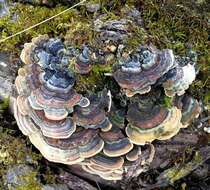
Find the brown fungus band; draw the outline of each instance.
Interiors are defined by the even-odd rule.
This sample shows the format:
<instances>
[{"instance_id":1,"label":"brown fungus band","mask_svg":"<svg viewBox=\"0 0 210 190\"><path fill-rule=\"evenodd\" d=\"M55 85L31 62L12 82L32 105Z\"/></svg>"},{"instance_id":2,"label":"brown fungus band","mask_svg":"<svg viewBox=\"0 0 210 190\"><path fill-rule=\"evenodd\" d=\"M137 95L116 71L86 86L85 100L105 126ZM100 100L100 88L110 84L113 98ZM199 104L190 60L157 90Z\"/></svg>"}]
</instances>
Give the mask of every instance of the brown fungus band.
<instances>
[{"instance_id":1,"label":"brown fungus band","mask_svg":"<svg viewBox=\"0 0 210 190\"><path fill-rule=\"evenodd\" d=\"M163 140L168 139L176 135L181 128L189 125L194 118L200 113L200 108L198 102L192 98L188 97L181 97L174 100L172 107L167 108L155 102L151 107L151 103L147 102L142 106L140 102L141 97L138 101L133 101L131 96L142 97L138 94L143 94L150 91L153 85L157 83L163 84L166 95L172 96L183 94L195 77L195 72L193 64L187 63L182 66L180 59L174 56L172 50L158 50L151 46L142 46L135 53L131 53L127 59L121 58L118 64L113 67L113 77L128 96L126 100L126 106L121 106L116 98L120 93L116 96L111 94L112 89L104 90L101 92L89 92L84 95L77 92L74 87L76 80L75 73L90 75L91 65L94 62L92 49L88 46L84 46L80 49L65 46L61 40L56 38L49 38L46 34L32 39L31 43L25 44L20 57L25 65L19 69L15 84L17 89L18 95L14 104L14 114L18 125L23 134L28 136L33 145L41 152L44 157L50 161L69 165L76 164L80 165L86 172L97 175L106 180L120 180L125 176L131 176L132 173L136 175L143 171L146 166L151 163L155 151L152 145L149 151L146 147L142 149L140 147L157 140ZM121 28L122 34L125 29L123 24L124 20L106 24L112 26L109 30L105 31L97 25L98 29L105 37L109 37L113 33L112 28ZM75 61L74 69L70 69L69 64ZM191 77L186 77L187 71L192 71Z\"/></svg>"}]
</instances>

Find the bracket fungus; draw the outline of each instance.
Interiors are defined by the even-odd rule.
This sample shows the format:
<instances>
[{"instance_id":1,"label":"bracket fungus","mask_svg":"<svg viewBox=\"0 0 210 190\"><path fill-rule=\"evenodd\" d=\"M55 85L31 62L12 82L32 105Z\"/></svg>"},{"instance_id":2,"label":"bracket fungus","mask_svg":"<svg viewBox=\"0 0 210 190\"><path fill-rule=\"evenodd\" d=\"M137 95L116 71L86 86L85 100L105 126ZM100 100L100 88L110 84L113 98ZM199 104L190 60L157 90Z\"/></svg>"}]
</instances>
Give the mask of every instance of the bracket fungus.
<instances>
[{"instance_id":1,"label":"bracket fungus","mask_svg":"<svg viewBox=\"0 0 210 190\"><path fill-rule=\"evenodd\" d=\"M188 89L190 84L195 80L196 74L194 66L190 64L188 64L184 66L183 67L179 66L171 70L167 75L167 80L164 82L163 83L164 90L166 95L170 97L172 97L176 95L180 96L184 94L186 89Z\"/></svg>"},{"instance_id":2,"label":"bracket fungus","mask_svg":"<svg viewBox=\"0 0 210 190\"><path fill-rule=\"evenodd\" d=\"M174 105L178 107L182 112L182 117L181 121L184 126L186 127L190 124L192 123L193 119L198 118L198 117L202 110L200 105L198 101L192 97L185 95L175 98L174 103Z\"/></svg>"},{"instance_id":3,"label":"bracket fungus","mask_svg":"<svg viewBox=\"0 0 210 190\"><path fill-rule=\"evenodd\" d=\"M172 97L177 94L179 96L184 94L186 89L188 89L190 84L194 81L196 76L195 66L195 61L193 61L188 57L179 57L174 55L172 50L168 49L165 49L161 51L150 45L148 46L141 46L135 51L129 54L127 58L123 58L114 66L113 71L113 75L115 79L120 86L125 92L128 97L132 97L136 94L143 94L147 93L151 90L151 86L159 83L163 85L166 95Z\"/></svg>"},{"instance_id":4,"label":"bracket fungus","mask_svg":"<svg viewBox=\"0 0 210 190\"><path fill-rule=\"evenodd\" d=\"M31 43L25 44L20 57L25 65L19 69L15 84L17 89L18 95L14 104L14 114L18 125L23 134L28 136L31 142L42 154L47 159L51 161L70 165L74 164L78 164L87 172L98 175L107 180L120 180L127 176L137 175L146 169L154 157L155 153L154 146L150 143L151 151L141 147L156 140L163 140L168 139L177 134L180 129L190 124L193 119L198 116L200 109L197 101L189 97L181 97L174 101L173 107L167 108L160 105L160 102L155 104L151 98L145 100L138 94L143 94L149 92L154 84L161 79L167 95L181 95L194 78L194 74L190 79L185 76L188 69L193 70L193 65L187 64L183 66L176 61L172 50L167 49L160 51L151 46L141 46L136 52L132 53L126 58L120 59L120 63L114 66L113 71L113 76L116 81L126 92L125 104L123 107L116 98L120 96L116 90L111 94L112 89L106 90L99 92L84 92L86 95L77 93L74 87L76 82L75 72L78 74L88 74L91 68L90 53L88 47L84 46L81 53L72 47L70 48L65 46L62 41L56 38L49 38L46 34L32 39ZM121 31L123 37L125 28L123 19L119 22L108 22L98 28L99 32L107 37L111 38ZM69 65L72 59L77 61L74 69L70 69ZM184 85L183 90L178 87ZM178 81L173 80L174 75ZM105 31L104 27L110 29ZM175 69L177 74L173 75ZM118 31L111 31L116 28ZM154 99L158 99L155 95Z\"/></svg>"},{"instance_id":5,"label":"bracket fungus","mask_svg":"<svg viewBox=\"0 0 210 190\"><path fill-rule=\"evenodd\" d=\"M137 103L130 104L130 105L128 109L127 118L129 122L128 126L126 128L126 133L129 139L135 144L139 145L143 145L147 143L147 142L151 142L155 140L155 139L162 140L170 139L173 136L177 134L179 130L183 127L181 123L181 110L177 109L176 107L168 108L164 108L159 106L155 106L151 108L144 109L140 109Z\"/></svg>"},{"instance_id":6,"label":"bracket fungus","mask_svg":"<svg viewBox=\"0 0 210 190\"><path fill-rule=\"evenodd\" d=\"M135 146L127 155L126 153L126 158L127 160L133 162L131 161L136 161L139 157L139 156L141 153L141 148L137 146Z\"/></svg>"},{"instance_id":7,"label":"bracket fungus","mask_svg":"<svg viewBox=\"0 0 210 190\"><path fill-rule=\"evenodd\" d=\"M122 157L112 158L102 155L98 155L90 159L89 164L85 165L82 166L83 169L88 172L93 174L97 174L98 175L104 179L109 180L118 180L122 179L123 172L123 168L124 160Z\"/></svg>"},{"instance_id":8,"label":"bracket fungus","mask_svg":"<svg viewBox=\"0 0 210 190\"><path fill-rule=\"evenodd\" d=\"M88 47L86 46L84 46L82 50L81 54L78 55L75 65L75 68L76 72L80 73L81 74L85 74L89 73L92 67L91 68L90 60L91 62L90 57L90 51Z\"/></svg>"},{"instance_id":9,"label":"bracket fungus","mask_svg":"<svg viewBox=\"0 0 210 190\"><path fill-rule=\"evenodd\" d=\"M101 94L95 95L90 96L89 101L90 99L90 105L86 107L76 107L74 112L73 114L73 118L77 125L86 128L98 129L99 128L103 131L109 131L112 127L112 125L109 119L106 115L105 108L108 107L109 101L109 97L102 92Z\"/></svg>"},{"instance_id":10,"label":"bracket fungus","mask_svg":"<svg viewBox=\"0 0 210 190\"><path fill-rule=\"evenodd\" d=\"M157 80L175 66L174 57L173 51L168 49L160 51L156 49L152 46L141 46L137 51L130 54L127 59L122 59L116 66L115 64L113 75L118 84L124 89L127 96L130 97L134 96L136 94L145 94L151 90L151 85L155 84Z\"/></svg>"},{"instance_id":11,"label":"bracket fungus","mask_svg":"<svg viewBox=\"0 0 210 190\"><path fill-rule=\"evenodd\" d=\"M124 19L105 21L107 22L103 22L103 15L100 19L100 17L96 20L94 22L94 32L95 30L98 34L98 38L102 41L109 41L118 42L122 41L127 38L128 34L129 36L129 31L128 20Z\"/></svg>"},{"instance_id":12,"label":"bracket fungus","mask_svg":"<svg viewBox=\"0 0 210 190\"><path fill-rule=\"evenodd\" d=\"M129 138L126 137L118 127L112 127L112 129L107 132L101 132L100 135L104 141L105 143L103 150L103 153L108 156L111 157L116 157L124 155L129 152L129 151L133 149L133 145L130 141Z\"/></svg>"}]
</instances>

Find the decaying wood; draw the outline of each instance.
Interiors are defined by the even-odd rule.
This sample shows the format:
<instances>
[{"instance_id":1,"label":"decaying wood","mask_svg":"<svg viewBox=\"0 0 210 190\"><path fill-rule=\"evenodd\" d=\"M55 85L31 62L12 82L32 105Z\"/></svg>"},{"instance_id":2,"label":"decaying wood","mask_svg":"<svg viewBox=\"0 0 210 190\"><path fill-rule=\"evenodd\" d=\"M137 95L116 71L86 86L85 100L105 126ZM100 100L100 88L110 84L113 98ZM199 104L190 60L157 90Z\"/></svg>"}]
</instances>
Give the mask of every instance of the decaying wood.
<instances>
[{"instance_id":1,"label":"decaying wood","mask_svg":"<svg viewBox=\"0 0 210 190\"><path fill-rule=\"evenodd\" d=\"M165 187L171 184L173 185L175 181L176 181L186 176L196 169L201 165L207 160L210 159L210 146L206 146L199 149L199 150L195 152L195 154L191 160L186 163L182 163L171 167L170 168L165 170L158 176L157 181L156 183L152 185L146 184L144 189L143 187L142 190L150 190L156 188Z\"/></svg>"},{"instance_id":2,"label":"decaying wood","mask_svg":"<svg viewBox=\"0 0 210 190\"><path fill-rule=\"evenodd\" d=\"M62 172L61 174L57 176L57 179L68 186L70 189L77 190L97 190L97 188L96 188L92 185L84 180L68 172L69 173L65 172Z\"/></svg>"}]
</instances>

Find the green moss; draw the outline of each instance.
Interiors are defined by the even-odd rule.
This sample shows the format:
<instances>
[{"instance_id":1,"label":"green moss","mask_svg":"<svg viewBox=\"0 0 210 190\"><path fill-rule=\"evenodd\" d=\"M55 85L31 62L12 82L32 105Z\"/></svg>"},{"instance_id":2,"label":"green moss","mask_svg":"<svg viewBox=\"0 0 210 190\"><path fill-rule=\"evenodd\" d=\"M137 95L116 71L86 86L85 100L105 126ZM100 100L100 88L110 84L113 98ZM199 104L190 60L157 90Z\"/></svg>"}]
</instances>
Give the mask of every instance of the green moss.
<instances>
[{"instance_id":1,"label":"green moss","mask_svg":"<svg viewBox=\"0 0 210 190\"><path fill-rule=\"evenodd\" d=\"M0 110L6 110L9 106L9 99L10 101L9 97L5 98L0 104Z\"/></svg>"},{"instance_id":2,"label":"green moss","mask_svg":"<svg viewBox=\"0 0 210 190\"><path fill-rule=\"evenodd\" d=\"M0 142L1 146L0 149L1 155L7 155L3 157L5 158L1 157L1 164L8 165L10 165L22 163L26 163L27 157L27 155L33 160L38 160L40 157L40 155L32 151L31 148L30 148L26 146L27 142L24 140L20 138L16 138L9 134L8 130L4 131L3 130L0 134ZM27 154L25 153L27 152Z\"/></svg>"},{"instance_id":3,"label":"green moss","mask_svg":"<svg viewBox=\"0 0 210 190\"><path fill-rule=\"evenodd\" d=\"M42 173L44 182L46 183L44 184L52 184L56 183L56 177L54 172L48 167L46 168L47 167L43 168L46 170Z\"/></svg>"},{"instance_id":4,"label":"green moss","mask_svg":"<svg viewBox=\"0 0 210 190\"><path fill-rule=\"evenodd\" d=\"M105 13L109 13L113 12L117 10L121 7L123 7L124 3L122 0L89 0L88 3L99 3L101 6L103 12Z\"/></svg>"},{"instance_id":5,"label":"green moss","mask_svg":"<svg viewBox=\"0 0 210 190\"><path fill-rule=\"evenodd\" d=\"M0 178L5 175L5 174L8 170L8 169L14 165L21 164L29 164L34 167L33 168L33 172L29 173L25 176L23 176L24 184L23 186L19 186L16 190L29 190L27 189L40 190L41 188L40 184L38 181L36 177L40 175L41 172L41 174L43 183L52 184L56 182L55 176L53 172L50 168L45 165L42 165L42 163L40 163L42 156L40 153L36 153L32 148L32 147L31 143L26 140L21 138L20 136L16 137L15 138L13 134L14 132L10 130L2 129L0 132L0 145L1 143L0 150ZM4 187L3 182L4 181L0 180L0 188Z\"/></svg>"},{"instance_id":6,"label":"green moss","mask_svg":"<svg viewBox=\"0 0 210 190\"><path fill-rule=\"evenodd\" d=\"M112 64L108 64L106 65L94 65L92 69L93 73L97 74L104 73L111 73L112 71Z\"/></svg>"},{"instance_id":7,"label":"green moss","mask_svg":"<svg viewBox=\"0 0 210 190\"><path fill-rule=\"evenodd\" d=\"M208 100L208 93L210 90L210 78L209 80L210 72L209 68L210 66L210 61L208 41L208 33L207 29L209 13L207 9L207 2L205 1L200 2L191 0L183 1L179 0L175 2L173 0L165 1L151 0L142 2L142 16L145 22L145 27L149 35L149 41L161 49L165 48L169 48L174 50L178 54L185 54L188 46L193 48L198 54L198 66L200 67L200 71L199 75L196 80L190 88L190 92L198 98L204 100L209 104L206 100Z\"/></svg>"},{"instance_id":8,"label":"green moss","mask_svg":"<svg viewBox=\"0 0 210 190\"><path fill-rule=\"evenodd\" d=\"M132 36L128 38L127 43L127 44L129 48L133 48L134 49L140 45L142 45L146 43L149 38L147 33L146 33L145 29L140 26L134 25L131 28Z\"/></svg>"},{"instance_id":9,"label":"green moss","mask_svg":"<svg viewBox=\"0 0 210 190\"><path fill-rule=\"evenodd\" d=\"M82 93L83 92L90 92L90 91L94 92L102 90L107 84L107 76L104 75L107 73L111 73L112 71L112 65L113 65L115 61L114 59L109 59L111 60L106 59L107 61L108 62L104 65L98 65L96 64L92 65L92 67L91 71L87 74L76 74L76 83L75 88L78 92ZM70 69L73 69L74 71L75 63L75 59L71 61L69 70Z\"/></svg>"},{"instance_id":10,"label":"green moss","mask_svg":"<svg viewBox=\"0 0 210 190\"><path fill-rule=\"evenodd\" d=\"M167 108L171 108L173 105L173 98L171 97L164 96L163 102L163 106Z\"/></svg>"},{"instance_id":11,"label":"green moss","mask_svg":"<svg viewBox=\"0 0 210 190\"><path fill-rule=\"evenodd\" d=\"M36 163L41 157L41 155L34 152L31 148L26 145L27 144L26 140L20 138L15 138L12 134L13 132L9 129L2 129L0 132L0 145L1 143L0 150L0 176L2 177L8 169L10 167L17 164L26 164L29 162L26 160L31 160L31 161ZM0 187L3 186L2 182L4 181L0 180Z\"/></svg>"},{"instance_id":12,"label":"green moss","mask_svg":"<svg viewBox=\"0 0 210 190\"><path fill-rule=\"evenodd\" d=\"M161 48L170 48L174 49L178 53L185 53L185 43L190 43L195 49L197 51L201 50L203 53L204 49L206 54L207 53L204 47L208 47L206 41L208 37L208 34L206 30L207 22L207 16L202 13L197 11L195 7L189 7L186 2L180 1L181 0L175 2L171 0L164 3L163 4L156 0L150 1L144 1L143 18L144 18L146 27L154 43Z\"/></svg>"},{"instance_id":13,"label":"green moss","mask_svg":"<svg viewBox=\"0 0 210 190\"><path fill-rule=\"evenodd\" d=\"M107 65L94 65L90 73L86 75L77 75L77 83L75 87L75 88L78 92L82 92L83 91L85 92L89 91L96 92L102 90L105 86L106 88L105 84L107 83L107 77L103 74L107 73L111 73L112 68L111 64Z\"/></svg>"},{"instance_id":14,"label":"green moss","mask_svg":"<svg viewBox=\"0 0 210 190\"><path fill-rule=\"evenodd\" d=\"M67 23L59 26L62 28L66 28L67 29L65 37L66 43L66 45L73 45L79 48L80 48L82 44L87 43L91 44L93 39L93 32L91 29L91 23L89 19L87 18L82 18L81 16L77 15L77 17L72 17L72 19Z\"/></svg>"},{"instance_id":15,"label":"green moss","mask_svg":"<svg viewBox=\"0 0 210 190\"><path fill-rule=\"evenodd\" d=\"M5 38L16 33L25 29L59 13L67 8L63 6L58 6L52 9L53 8L42 7L27 5L17 3L11 10L11 15L0 19L0 23L1 39ZM65 27L62 27L64 24L69 22L75 14L75 10L70 10L61 16L57 17L26 32L10 39L0 44L1 50L14 52L19 53L21 48L18 48L20 44L24 44L25 42L30 41L31 38L40 34L47 34L54 35L62 37L65 32ZM14 21L14 15L18 15L16 16Z\"/></svg>"},{"instance_id":16,"label":"green moss","mask_svg":"<svg viewBox=\"0 0 210 190\"><path fill-rule=\"evenodd\" d=\"M24 184L19 186L17 186L16 190L41 190L42 188L41 189L41 184L37 181L36 176L37 176L37 172L29 172L27 175L23 176L21 176L22 180L24 180Z\"/></svg>"}]
</instances>

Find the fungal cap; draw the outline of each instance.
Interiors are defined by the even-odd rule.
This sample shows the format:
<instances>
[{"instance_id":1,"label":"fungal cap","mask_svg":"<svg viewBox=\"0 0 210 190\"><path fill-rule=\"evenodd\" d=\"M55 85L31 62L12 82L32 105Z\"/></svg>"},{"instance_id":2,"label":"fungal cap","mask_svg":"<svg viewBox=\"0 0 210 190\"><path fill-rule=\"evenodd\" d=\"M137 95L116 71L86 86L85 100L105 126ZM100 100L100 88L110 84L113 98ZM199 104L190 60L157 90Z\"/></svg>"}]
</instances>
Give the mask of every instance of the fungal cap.
<instances>
[{"instance_id":1,"label":"fungal cap","mask_svg":"<svg viewBox=\"0 0 210 190\"><path fill-rule=\"evenodd\" d=\"M174 72L174 75L170 77L163 83L164 90L166 95L170 97L172 97L176 95L176 94L179 96L183 95L187 89L188 89L190 84L195 80L196 74L194 65L188 64L182 67L178 67L174 69L177 72Z\"/></svg>"},{"instance_id":2,"label":"fungal cap","mask_svg":"<svg viewBox=\"0 0 210 190\"><path fill-rule=\"evenodd\" d=\"M88 130L90 129L86 130L87 131L82 130L74 132L69 138L65 139L59 139L45 138L45 141L51 146L56 147L60 149L67 150L72 149L77 150L80 157L83 158L89 158L99 153L103 148L104 144L103 140L99 137L96 130Z\"/></svg>"},{"instance_id":3,"label":"fungal cap","mask_svg":"<svg viewBox=\"0 0 210 190\"><path fill-rule=\"evenodd\" d=\"M43 111L30 110L29 114L30 116L33 120L36 125L39 126L44 136L53 138L58 139L64 139L69 137L74 133L76 129L76 125L70 117L62 120L51 120L46 117Z\"/></svg>"},{"instance_id":4,"label":"fungal cap","mask_svg":"<svg viewBox=\"0 0 210 190\"><path fill-rule=\"evenodd\" d=\"M114 170L119 169L123 167L124 159L121 157L112 158L104 155L97 155L93 157L90 160L90 165L96 165L101 167L102 168L111 169L109 170Z\"/></svg>"},{"instance_id":5,"label":"fungal cap","mask_svg":"<svg viewBox=\"0 0 210 190\"><path fill-rule=\"evenodd\" d=\"M17 106L21 114L25 116L26 114L27 116L30 110L29 102L28 101L26 97L22 95L19 95L17 98Z\"/></svg>"},{"instance_id":6,"label":"fungal cap","mask_svg":"<svg viewBox=\"0 0 210 190\"><path fill-rule=\"evenodd\" d=\"M91 103L88 106L84 107L76 107L74 112L73 115L74 120L77 124L78 125L83 127L87 129L89 128L92 129L96 129L100 128L103 131L108 131L111 129L112 125L105 113L105 110L104 110L102 105L100 105L100 100L96 99L91 99Z\"/></svg>"},{"instance_id":7,"label":"fungal cap","mask_svg":"<svg viewBox=\"0 0 210 190\"><path fill-rule=\"evenodd\" d=\"M194 119L198 117L201 112L201 107L196 99L193 98L189 96L183 96L181 97L177 97L175 101L175 106L177 106L180 110L181 108L182 113L182 117L181 121L183 125L183 127L187 127L193 120Z\"/></svg>"},{"instance_id":8,"label":"fungal cap","mask_svg":"<svg viewBox=\"0 0 210 190\"><path fill-rule=\"evenodd\" d=\"M104 141L105 143L103 150L103 152L106 156L111 157L118 157L124 155L130 151L133 147L133 145L129 140L128 138L124 136L120 129L116 127L113 127L110 131L106 132L101 132L100 135Z\"/></svg>"},{"instance_id":9,"label":"fungal cap","mask_svg":"<svg viewBox=\"0 0 210 190\"><path fill-rule=\"evenodd\" d=\"M103 153L108 156L111 157L116 157L124 155L130 151L133 147L133 145L129 140L128 138L126 138L113 142L106 142L105 147L104 145Z\"/></svg>"},{"instance_id":10,"label":"fungal cap","mask_svg":"<svg viewBox=\"0 0 210 190\"><path fill-rule=\"evenodd\" d=\"M52 146L47 143L44 139L42 134L39 132L29 136L29 138L32 144L41 152L44 157L50 161L55 162L66 164L76 164L81 162L85 159L81 157L80 157L77 149L70 149L68 150L55 147Z\"/></svg>"},{"instance_id":11,"label":"fungal cap","mask_svg":"<svg viewBox=\"0 0 210 190\"><path fill-rule=\"evenodd\" d=\"M120 171L119 169L114 171L110 170L106 170L106 169L94 166L84 165L82 165L83 170L87 172L95 175L99 175L102 178L106 180L111 180L109 181L113 180L111 181L121 180L123 176L122 174L123 172L122 168Z\"/></svg>"},{"instance_id":12,"label":"fungal cap","mask_svg":"<svg viewBox=\"0 0 210 190\"><path fill-rule=\"evenodd\" d=\"M160 140L164 140L169 139L178 133L181 127L182 129L181 118L181 110L180 110L175 107L174 107L170 109L167 116L160 124L149 129L142 129L132 125L133 124L129 124L126 128L126 133L131 142L138 145L144 145L149 142L151 142L156 139Z\"/></svg>"},{"instance_id":13,"label":"fungal cap","mask_svg":"<svg viewBox=\"0 0 210 190\"><path fill-rule=\"evenodd\" d=\"M30 135L37 132L39 130L34 124L31 120L30 117L22 115L17 105L17 101L18 100L14 101L14 116L17 122L17 124L20 129L24 135Z\"/></svg>"},{"instance_id":14,"label":"fungal cap","mask_svg":"<svg viewBox=\"0 0 210 190\"><path fill-rule=\"evenodd\" d=\"M162 51L159 51L152 47L148 46L145 47L140 47L140 49L135 53L131 54L129 58L123 62L118 65L114 70L113 76L118 83L125 91L127 96L131 97L138 93L139 94L144 94L150 91L151 87L151 85L155 84L158 79L160 78L171 69L175 66L174 57L172 50L166 49Z\"/></svg>"},{"instance_id":15,"label":"fungal cap","mask_svg":"<svg viewBox=\"0 0 210 190\"><path fill-rule=\"evenodd\" d=\"M141 154L141 148L136 146L131 150L131 151L126 154L126 159L129 161L136 161L139 157Z\"/></svg>"}]
</instances>

